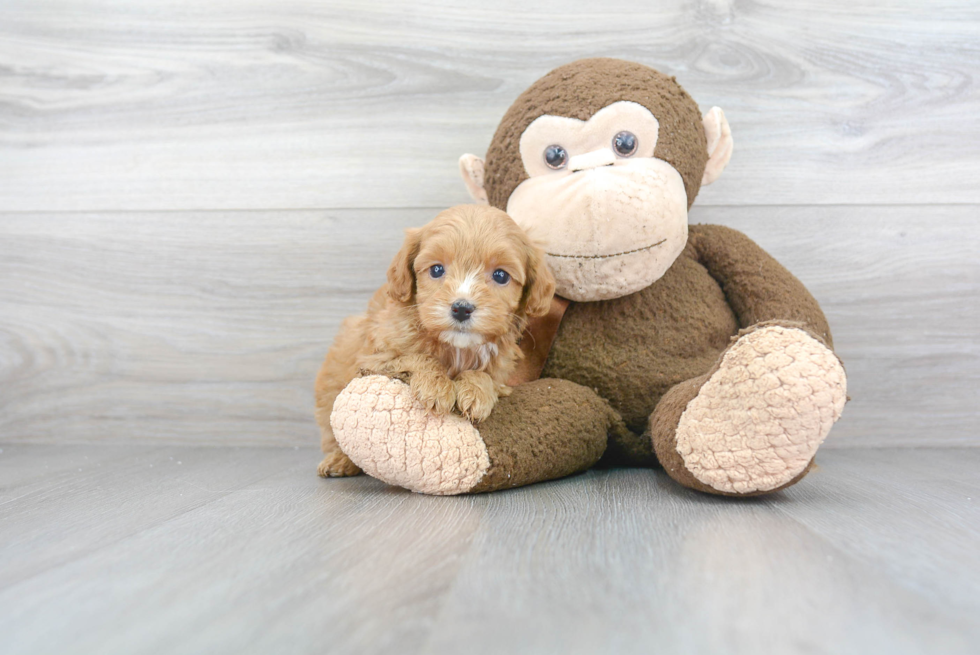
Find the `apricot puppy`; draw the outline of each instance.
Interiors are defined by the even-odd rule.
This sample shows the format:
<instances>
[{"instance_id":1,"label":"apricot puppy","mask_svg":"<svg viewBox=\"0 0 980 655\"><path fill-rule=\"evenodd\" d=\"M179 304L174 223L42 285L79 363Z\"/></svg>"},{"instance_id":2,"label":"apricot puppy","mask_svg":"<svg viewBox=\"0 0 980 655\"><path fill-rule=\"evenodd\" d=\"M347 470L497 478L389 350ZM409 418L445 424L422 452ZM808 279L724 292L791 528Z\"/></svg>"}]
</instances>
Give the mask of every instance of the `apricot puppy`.
<instances>
[{"instance_id":1,"label":"apricot puppy","mask_svg":"<svg viewBox=\"0 0 980 655\"><path fill-rule=\"evenodd\" d=\"M405 241L388 270L387 283L373 295L366 314L346 318L316 379L316 417L321 430L321 446L325 456L317 470L323 477L357 475L361 470L342 453L333 435L329 419L336 397L351 380L360 375L379 374L406 379L416 397L434 413L448 413L455 410L473 421L487 418L501 395L511 392L505 383L523 355L517 343L529 317L547 314L556 284L540 250L505 212L485 205L462 205L445 210L426 226L407 230Z\"/></svg>"}]
</instances>

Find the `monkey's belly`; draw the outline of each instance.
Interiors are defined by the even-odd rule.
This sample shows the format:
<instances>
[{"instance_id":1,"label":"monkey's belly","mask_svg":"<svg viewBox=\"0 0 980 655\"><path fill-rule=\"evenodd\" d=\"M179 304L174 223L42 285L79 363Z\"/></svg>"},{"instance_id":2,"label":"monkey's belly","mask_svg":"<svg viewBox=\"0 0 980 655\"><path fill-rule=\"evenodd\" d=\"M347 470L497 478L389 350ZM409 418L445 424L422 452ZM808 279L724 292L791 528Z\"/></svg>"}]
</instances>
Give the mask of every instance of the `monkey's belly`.
<instances>
[{"instance_id":1,"label":"monkey's belly","mask_svg":"<svg viewBox=\"0 0 980 655\"><path fill-rule=\"evenodd\" d=\"M676 383L707 373L738 329L737 321L718 283L685 251L663 277L652 285L634 294L611 300L571 304L563 319L542 376L566 379L594 389L620 413L630 429L637 433L645 431L649 416L662 396Z\"/></svg>"}]
</instances>

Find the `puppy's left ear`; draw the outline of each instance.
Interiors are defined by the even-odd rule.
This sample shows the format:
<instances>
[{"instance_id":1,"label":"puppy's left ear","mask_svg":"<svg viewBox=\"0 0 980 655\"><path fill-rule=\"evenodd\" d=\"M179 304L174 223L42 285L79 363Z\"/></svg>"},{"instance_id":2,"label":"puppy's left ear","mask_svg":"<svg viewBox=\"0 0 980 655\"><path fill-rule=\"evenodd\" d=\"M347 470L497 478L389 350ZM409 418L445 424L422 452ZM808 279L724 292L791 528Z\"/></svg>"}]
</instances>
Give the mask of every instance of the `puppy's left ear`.
<instances>
[{"instance_id":1,"label":"puppy's left ear","mask_svg":"<svg viewBox=\"0 0 980 655\"><path fill-rule=\"evenodd\" d=\"M402 247L392 261L387 273L388 287L388 295L394 300L405 303L410 301L415 291L415 285L414 262L420 249L421 235L422 230L417 228L410 228L405 231L406 236Z\"/></svg>"},{"instance_id":2,"label":"puppy's left ear","mask_svg":"<svg viewBox=\"0 0 980 655\"><path fill-rule=\"evenodd\" d=\"M524 291L525 297L524 309L527 316L542 316L549 313L556 286L555 279L545 260L545 256L542 250L530 244L528 249L527 266L527 278Z\"/></svg>"}]
</instances>

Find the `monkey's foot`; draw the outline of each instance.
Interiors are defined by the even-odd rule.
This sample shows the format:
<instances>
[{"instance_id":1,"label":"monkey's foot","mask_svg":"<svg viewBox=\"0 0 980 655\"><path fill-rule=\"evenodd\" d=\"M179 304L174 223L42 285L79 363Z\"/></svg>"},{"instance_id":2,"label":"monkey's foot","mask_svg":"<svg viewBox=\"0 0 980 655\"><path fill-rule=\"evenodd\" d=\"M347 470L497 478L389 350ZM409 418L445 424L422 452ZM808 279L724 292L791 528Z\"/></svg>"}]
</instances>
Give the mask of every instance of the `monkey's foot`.
<instances>
[{"instance_id":1,"label":"monkey's foot","mask_svg":"<svg viewBox=\"0 0 980 655\"><path fill-rule=\"evenodd\" d=\"M846 400L846 375L840 362L832 351L801 329L767 325L744 334L723 355L719 365L684 409L676 428L676 452L680 454L684 466L698 481L716 491L731 494L760 493L787 486L804 475L815 453L840 415Z\"/></svg>"},{"instance_id":2,"label":"monkey's foot","mask_svg":"<svg viewBox=\"0 0 980 655\"><path fill-rule=\"evenodd\" d=\"M590 389L562 380L540 380L515 387L512 394L502 399L479 428L456 414L438 415L428 412L404 382L380 376L367 376L353 380L335 400L331 420L334 436L345 454L366 473L385 482L425 494L448 495L498 490L566 476L594 465L605 449L611 409Z\"/></svg>"}]
</instances>

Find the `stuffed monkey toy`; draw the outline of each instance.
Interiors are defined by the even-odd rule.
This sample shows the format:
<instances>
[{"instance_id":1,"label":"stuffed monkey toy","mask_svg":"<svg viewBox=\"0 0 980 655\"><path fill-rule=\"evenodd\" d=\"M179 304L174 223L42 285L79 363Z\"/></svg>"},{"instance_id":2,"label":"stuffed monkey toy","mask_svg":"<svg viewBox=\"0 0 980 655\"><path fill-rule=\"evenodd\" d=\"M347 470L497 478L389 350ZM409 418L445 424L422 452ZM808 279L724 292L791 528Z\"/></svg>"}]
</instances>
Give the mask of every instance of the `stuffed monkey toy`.
<instances>
[{"instance_id":1,"label":"stuffed monkey toy","mask_svg":"<svg viewBox=\"0 0 980 655\"><path fill-rule=\"evenodd\" d=\"M716 180L730 159L733 143L729 125L719 107L704 113L673 78L636 63L604 58L580 60L551 71L520 95L504 116L483 159L468 154L459 159L464 181L475 201L501 208L543 245L558 285L552 313L531 327L521 344L527 355L517 385L484 422L473 424L458 416L427 414L402 381L376 376L355 378L335 400L330 421L341 449L364 471L389 483L427 494L459 494L499 490L569 475L599 463L622 466L661 466L678 484L708 493L738 496L767 494L802 480L846 402L846 378L822 310L803 284L744 234L722 226L688 224L688 211L702 186Z\"/></svg>"}]
</instances>

